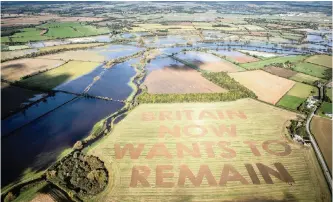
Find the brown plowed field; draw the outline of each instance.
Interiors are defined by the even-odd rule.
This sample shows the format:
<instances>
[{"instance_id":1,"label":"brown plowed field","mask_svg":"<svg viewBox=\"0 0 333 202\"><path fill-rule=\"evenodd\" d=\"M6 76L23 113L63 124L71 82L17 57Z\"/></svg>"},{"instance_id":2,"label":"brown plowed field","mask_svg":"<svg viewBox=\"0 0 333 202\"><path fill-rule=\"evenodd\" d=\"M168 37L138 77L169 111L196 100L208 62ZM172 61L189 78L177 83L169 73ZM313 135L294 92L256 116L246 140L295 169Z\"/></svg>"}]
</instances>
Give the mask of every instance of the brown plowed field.
<instances>
[{"instance_id":1,"label":"brown plowed field","mask_svg":"<svg viewBox=\"0 0 333 202\"><path fill-rule=\"evenodd\" d=\"M241 68L235 65L234 64L227 61L223 61L221 62L215 62L203 63L198 65L200 69L201 69L213 72L226 72L230 73L235 72L242 71Z\"/></svg>"},{"instance_id":2,"label":"brown plowed field","mask_svg":"<svg viewBox=\"0 0 333 202\"><path fill-rule=\"evenodd\" d=\"M147 77L144 83L148 88L148 92L152 94L176 94L197 93L208 93L225 92L228 91L207 80L203 77L202 77L200 73L193 69L185 66L179 66L175 67L165 67L162 69L152 71Z\"/></svg>"},{"instance_id":3,"label":"brown plowed field","mask_svg":"<svg viewBox=\"0 0 333 202\"><path fill-rule=\"evenodd\" d=\"M21 77L40 71L57 67L63 64L64 62L65 61L58 60L38 59L32 59L28 58L30 59L22 59L5 62L1 64L1 71L2 73L1 78L3 78L6 80L14 81L16 80L20 80Z\"/></svg>"},{"instance_id":4,"label":"brown plowed field","mask_svg":"<svg viewBox=\"0 0 333 202\"><path fill-rule=\"evenodd\" d=\"M259 99L269 103L274 104L278 102L279 100L296 82L289 80L273 75L261 70L256 70L252 71L233 73L228 74L237 81L246 87L251 90L257 95Z\"/></svg>"},{"instance_id":5,"label":"brown plowed field","mask_svg":"<svg viewBox=\"0 0 333 202\"><path fill-rule=\"evenodd\" d=\"M314 135L317 142L323 155L328 166L331 171L332 169L332 120L324 118L318 116L314 116L311 122L310 129L311 127L311 133Z\"/></svg>"},{"instance_id":6,"label":"brown plowed field","mask_svg":"<svg viewBox=\"0 0 333 202\"><path fill-rule=\"evenodd\" d=\"M278 67L270 66L269 67L265 67L264 69L265 71L278 76L285 78L289 78L297 74L298 73L289 69L282 68Z\"/></svg>"}]
</instances>

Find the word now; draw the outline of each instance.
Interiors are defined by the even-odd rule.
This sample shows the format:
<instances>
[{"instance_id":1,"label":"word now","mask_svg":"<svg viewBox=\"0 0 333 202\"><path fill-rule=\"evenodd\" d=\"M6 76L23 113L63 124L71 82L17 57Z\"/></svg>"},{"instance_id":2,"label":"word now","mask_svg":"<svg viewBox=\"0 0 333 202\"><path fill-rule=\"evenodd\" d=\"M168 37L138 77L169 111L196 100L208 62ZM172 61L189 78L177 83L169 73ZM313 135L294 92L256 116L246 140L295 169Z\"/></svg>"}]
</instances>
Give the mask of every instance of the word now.
<instances>
[{"instance_id":1,"label":"word now","mask_svg":"<svg viewBox=\"0 0 333 202\"><path fill-rule=\"evenodd\" d=\"M209 186L224 186L229 182L233 182L237 181L244 185L253 184L259 184L261 183L257 174L251 164L245 164L245 167L251 180L251 183L230 164L225 164L222 169L220 176L218 180L214 177L208 165L201 165L197 174L198 175L194 175L187 165L181 165L178 170L179 170L178 181L174 183L172 180L174 176L173 170L174 166L172 165L157 165L155 172L155 183L156 187L165 188L171 188L177 186L184 187L185 183L187 179L191 182L194 187L200 187L204 178L207 180ZM272 168L261 163L257 163L256 165L260 173L266 184L274 184L271 175L275 177L281 181L288 183L294 182L292 177L281 163L274 163L276 170ZM139 187L151 187L151 185L147 179L151 173L151 169L147 166L134 166L132 169L132 173L131 178L130 187L134 188Z\"/></svg>"},{"instance_id":2,"label":"word now","mask_svg":"<svg viewBox=\"0 0 333 202\"><path fill-rule=\"evenodd\" d=\"M215 120L232 119L236 118L243 119L247 119L247 117L243 111L239 111L227 110L223 111L221 110L211 111L207 110L203 110L198 113L196 112L198 111L190 110L180 110L176 111L171 111L149 112L144 112L141 117L143 121L150 121L157 120L161 121L168 120L198 120L211 119Z\"/></svg>"},{"instance_id":3,"label":"word now","mask_svg":"<svg viewBox=\"0 0 333 202\"><path fill-rule=\"evenodd\" d=\"M208 158L215 158L214 146L216 145L221 151L218 156L224 158L230 159L236 157L236 151L232 148L230 146L231 143L226 141L220 141L216 143L214 142L195 142L188 146L182 143L175 143L176 150L178 158L184 158L185 154L194 158L202 158L201 153L200 146L204 148L205 153L206 153ZM131 159L138 159L143 151L145 147L145 143L140 143L135 146L132 144L127 144L122 147L117 142L114 146L115 154L116 159L122 159L128 152ZM267 140L262 143L262 148L268 153L277 156L286 156L290 154L292 150L290 146L282 141L274 140ZM152 159L156 157L163 157L168 159L172 159L173 157L169 150L164 143L155 143L149 150L146 156L146 159ZM259 150L256 142L250 141L243 141L244 145L247 146L254 156L261 156L261 152ZM269 145L279 145L285 150L277 152L270 149ZM170 150L174 152L174 149Z\"/></svg>"}]
</instances>

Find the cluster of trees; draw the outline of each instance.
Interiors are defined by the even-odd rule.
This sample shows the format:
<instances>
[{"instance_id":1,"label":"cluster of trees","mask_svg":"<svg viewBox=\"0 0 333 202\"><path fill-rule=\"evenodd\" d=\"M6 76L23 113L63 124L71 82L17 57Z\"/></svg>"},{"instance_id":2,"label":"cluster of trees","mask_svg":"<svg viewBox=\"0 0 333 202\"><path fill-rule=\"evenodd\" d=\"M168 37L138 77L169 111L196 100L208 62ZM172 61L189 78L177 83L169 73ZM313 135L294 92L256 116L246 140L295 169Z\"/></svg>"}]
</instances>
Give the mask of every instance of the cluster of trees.
<instances>
[{"instance_id":1,"label":"cluster of trees","mask_svg":"<svg viewBox=\"0 0 333 202\"><path fill-rule=\"evenodd\" d=\"M68 191L70 196L75 197L84 198L95 195L103 191L106 186L108 182L108 174L103 162L94 156L87 156L80 152L76 151L65 158L50 168L46 173L47 180L48 180L64 189Z\"/></svg>"},{"instance_id":2,"label":"cluster of trees","mask_svg":"<svg viewBox=\"0 0 333 202\"><path fill-rule=\"evenodd\" d=\"M302 140L309 140L309 136L306 130L306 125L304 124L306 124L304 120L291 120L291 124L288 126L289 132L290 132L292 136L297 135L298 135L304 139Z\"/></svg>"},{"instance_id":3,"label":"cluster of trees","mask_svg":"<svg viewBox=\"0 0 333 202\"><path fill-rule=\"evenodd\" d=\"M223 93L202 93L196 94L192 93L188 94L149 94L145 88L144 92L138 96L138 101L141 103L164 103L185 102L199 102L222 101L231 101L243 98L251 97L252 98L256 98L256 95L251 91L245 87L240 84L232 78L228 76L226 72L217 72L219 73L211 72L202 72L202 76L214 83L230 91Z\"/></svg>"}]
</instances>

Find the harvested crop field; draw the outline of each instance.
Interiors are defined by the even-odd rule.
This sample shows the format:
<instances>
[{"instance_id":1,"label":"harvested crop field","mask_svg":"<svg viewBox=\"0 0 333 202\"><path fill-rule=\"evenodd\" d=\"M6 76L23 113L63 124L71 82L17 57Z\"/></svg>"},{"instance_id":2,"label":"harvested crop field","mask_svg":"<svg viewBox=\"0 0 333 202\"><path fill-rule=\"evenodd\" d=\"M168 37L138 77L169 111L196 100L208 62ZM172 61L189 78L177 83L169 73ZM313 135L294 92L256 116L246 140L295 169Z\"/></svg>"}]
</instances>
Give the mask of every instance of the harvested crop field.
<instances>
[{"instance_id":1,"label":"harvested crop field","mask_svg":"<svg viewBox=\"0 0 333 202\"><path fill-rule=\"evenodd\" d=\"M276 76L261 70L253 70L255 71L250 71L235 73L229 73L229 75L244 86L251 90L257 95L260 100L273 104L276 104L280 99L296 82L288 80L287 79Z\"/></svg>"},{"instance_id":2,"label":"harvested crop field","mask_svg":"<svg viewBox=\"0 0 333 202\"><path fill-rule=\"evenodd\" d=\"M104 161L109 173L109 184L104 191L90 200L94 201L105 201L111 199L117 201L221 201L277 201L331 201L331 196L313 150L288 141L285 137L285 125L288 120L296 118L296 114L252 99L242 99L231 102L156 104L141 104L133 110L121 121L117 124L112 133L106 136L99 142L89 147L87 154L96 156Z\"/></svg>"},{"instance_id":3,"label":"harvested crop field","mask_svg":"<svg viewBox=\"0 0 333 202\"><path fill-rule=\"evenodd\" d=\"M224 60L220 62L212 62L200 64L198 64L199 68L205 70L213 72L226 72L230 73L235 72L244 71L244 69L232 63L225 60Z\"/></svg>"},{"instance_id":4,"label":"harvested crop field","mask_svg":"<svg viewBox=\"0 0 333 202\"><path fill-rule=\"evenodd\" d=\"M41 92L35 91L30 90L14 86L12 86L6 83L2 82L1 83L1 97L6 99L2 99L1 104L1 117L3 118L14 112L19 109L23 106L23 103L28 103L30 99L35 97L35 95L41 94Z\"/></svg>"},{"instance_id":5,"label":"harvested crop field","mask_svg":"<svg viewBox=\"0 0 333 202\"><path fill-rule=\"evenodd\" d=\"M268 66L270 67L265 67L263 70L277 76L285 78L289 78L297 74L298 73L289 69L272 66Z\"/></svg>"},{"instance_id":6,"label":"harvested crop field","mask_svg":"<svg viewBox=\"0 0 333 202\"><path fill-rule=\"evenodd\" d=\"M220 51L212 51L215 52L217 54L226 56L228 59L234 61L232 62L242 63L246 63L259 61L259 59L251 56L249 56L240 52L236 51L218 50Z\"/></svg>"},{"instance_id":7,"label":"harvested crop field","mask_svg":"<svg viewBox=\"0 0 333 202\"><path fill-rule=\"evenodd\" d=\"M326 55L316 55L312 56L306 59L306 63L307 62L323 66L330 68L332 68L332 56Z\"/></svg>"},{"instance_id":8,"label":"harvested crop field","mask_svg":"<svg viewBox=\"0 0 333 202\"><path fill-rule=\"evenodd\" d=\"M39 58L52 59L69 61L70 60L77 60L89 62L103 62L106 60L105 56L101 55L96 51L84 50L78 50L76 51L68 51L55 54L47 55L39 57Z\"/></svg>"},{"instance_id":9,"label":"harvested crop field","mask_svg":"<svg viewBox=\"0 0 333 202\"><path fill-rule=\"evenodd\" d=\"M176 94L197 93L206 93L223 92L228 91L207 80L203 77L202 77L200 73L193 69L189 67L185 66L173 66L169 67L164 67L164 68L152 71L147 77L144 82L148 89L148 93L155 94Z\"/></svg>"},{"instance_id":10,"label":"harvested crop field","mask_svg":"<svg viewBox=\"0 0 333 202\"><path fill-rule=\"evenodd\" d=\"M34 52L38 52L38 50L34 49L23 49L23 50L7 51L1 52L1 60L5 60L12 59L33 53Z\"/></svg>"},{"instance_id":11,"label":"harvested crop field","mask_svg":"<svg viewBox=\"0 0 333 202\"><path fill-rule=\"evenodd\" d=\"M58 60L53 60L32 58L28 58L26 59L22 59L5 62L1 64L1 71L2 75L1 76L3 79L12 81L19 80L24 76L36 73L49 69L55 68L65 63L64 61Z\"/></svg>"},{"instance_id":12,"label":"harvested crop field","mask_svg":"<svg viewBox=\"0 0 333 202\"><path fill-rule=\"evenodd\" d=\"M23 85L34 87L41 87L45 89L52 89L57 86L65 82L67 82L90 72L100 64L100 63L93 62L71 61L59 67L51 70L23 80L19 82Z\"/></svg>"},{"instance_id":13,"label":"harvested crop field","mask_svg":"<svg viewBox=\"0 0 333 202\"><path fill-rule=\"evenodd\" d=\"M311 133L314 135L317 142L323 155L328 166L331 171L332 169L332 120L324 118L318 116L314 116L311 122L310 129L311 129Z\"/></svg>"}]
</instances>

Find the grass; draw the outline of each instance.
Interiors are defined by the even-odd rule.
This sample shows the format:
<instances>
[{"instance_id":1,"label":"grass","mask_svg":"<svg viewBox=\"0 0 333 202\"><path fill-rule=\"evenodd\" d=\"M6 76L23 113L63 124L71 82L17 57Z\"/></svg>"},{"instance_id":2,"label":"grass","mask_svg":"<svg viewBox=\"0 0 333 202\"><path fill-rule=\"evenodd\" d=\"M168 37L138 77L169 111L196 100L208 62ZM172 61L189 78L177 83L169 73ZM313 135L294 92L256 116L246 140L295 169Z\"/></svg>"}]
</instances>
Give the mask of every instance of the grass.
<instances>
[{"instance_id":1,"label":"grass","mask_svg":"<svg viewBox=\"0 0 333 202\"><path fill-rule=\"evenodd\" d=\"M20 81L21 84L24 85L31 87L41 87L44 89L46 89L50 90L63 83L74 79L78 77L88 73L93 70L93 69L99 65L99 64L100 63L94 62L71 61L57 68L37 75Z\"/></svg>"},{"instance_id":2,"label":"grass","mask_svg":"<svg viewBox=\"0 0 333 202\"><path fill-rule=\"evenodd\" d=\"M288 91L287 95L292 96L298 97L301 98L306 98L310 95L312 94L314 95L318 95L318 88L305 84L297 82L296 82L294 86Z\"/></svg>"},{"instance_id":3,"label":"grass","mask_svg":"<svg viewBox=\"0 0 333 202\"><path fill-rule=\"evenodd\" d=\"M300 63L296 64L296 66L292 68L295 72L296 71L309 75L316 77L325 79L329 79L329 78L331 74L328 73L332 71L333 70L322 66L317 65L305 62Z\"/></svg>"},{"instance_id":4,"label":"grass","mask_svg":"<svg viewBox=\"0 0 333 202\"><path fill-rule=\"evenodd\" d=\"M326 88L325 91L326 96L332 101L332 88Z\"/></svg>"},{"instance_id":5,"label":"grass","mask_svg":"<svg viewBox=\"0 0 333 202\"><path fill-rule=\"evenodd\" d=\"M312 56L306 59L306 61L311 63L323 66L330 68L332 68L332 56L326 55L316 55Z\"/></svg>"},{"instance_id":6,"label":"grass","mask_svg":"<svg viewBox=\"0 0 333 202\"><path fill-rule=\"evenodd\" d=\"M315 81L319 80L323 80L322 79L312 76L301 73L297 73L297 74L289 78L290 79L298 82L305 83L312 85L313 85Z\"/></svg>"},{"instance_id":7,"label":"grass","mask_svg":"<svg viewBox=\"0 0 333 202\"><path fill-rule=\"evenodd\" d=\"M284 95L279 101L277 104L277 106L280 106L288 109L297 110L297 108L307 99L303 98L302 98L290 95Z\"/></svg>"},{"instance_id":8,"label":"grass","mask_svg":"<svg viewBox=\"0 0 333 202\"><path fill-rule=\"evenodd\" d=\"M43 187L47 186L48 182L44 181L41 181L43 182L37 184L30 188L28 188L21 193L20 192L19 196L13 201L16 202L31 201L36 195Z\"/></svg>"},{"instance_id":9,"label":"grass","mask_svg":"<svg viewBox=\"0 0 333 202\"><path fill-rule=\"evenodd\" d=\"M260 69L265 67L266 66L270 65L274 63L284 63L288 61L293 62L291 63L298 62L299 62L305 59L307 57L305 56L284 56L286 57L281 57L271 58L264 60L248 63L241 64L240 66L245 68L246 69L250 70L255 69Z\"/></svg>"},{"instance_id":10,"label":"grass","mask_svg":"<svg viewBox=\"0 0 333 202\"><path fill-rule=\"evenodd\" d=\"M101 201L106 198L119 198L123 201L157 201L161 200L178 201L184 201L188 198L192 201L211 201L219 199L241 201L245 200L262 201L287 201L286 192L296 201L314 201L322 199L329 202L331 195L316 161L314 153L309 153L309 149L286 140L284 130L287 120L297 118L295 113L250 99L243 99L231 102L199 103L151 104L141 104L130 112L121 122L117 124L113 131L87 150L87 154L96 156L104 162L109 174L109 183L105 190L90 200L93 201ZM189 179L185 179L184 187L178 185L180 165L187 165L195 177L201 165L207 165L217 183L217 186L210 186L206 178L199 180L199 186L195 187ZM267 185L254 163L261 163L276 170L273 164L277 162L282 163L295 182L291 185L272 176L273 184ZM293 151L287 156L275 156L264 151L261 145L265 140L277 140L285 142ZM249 184L242 184L238 181L228 181L226 186L220 186L219 182L222 168L227 164L232 165L241 175L245 177ZM149 184L144 188L139 181L137 188L131 188L130 184L132 180L132 170L134 166L147 166L150 171L145 178ZM115 144L119 144L122 148L127 144L132 144L136 149L139 144L143 144L142 152L132 152L140 154L135 159L131 159L128 151L124 153L124 157L116 159ZM212 129L222 123L229 127L235 123L237 133L235 137L230 136L225 132L222 137L218 137ZM164 182L171 182L170 188L162 188L158 186L156 179L156 169L157 165L170 165L171 167L164 170ZM242 111L246 114L246 119L242 119L236 116L231 120L226 115L223 120L215 118L217 110L223 113L227 110ZM184 152L184 157L179 157L176 144L182 144L192 150L192 144L198 144L199 156L194 158L189 152ZM252 183L244 164L252 164L261 183L256 185ZM173 137L172 133L166 133L164 137L159 137L160 126L168 127L172 132L174 127L180 127L180 137ZM207 134L200 137L192 137L193 133L198 134L203 130L190 130L189 135L184 128L191 125L199 125L207 130ZM236 156L229 158L222 157L230 152L217 145L219 141L225 141L230 143L227 147L235 151ZM250 140L255 142L261 155L256 157L244 142ZM146 157L156 143L160 143L165 146L166 150L161 149L150 159ZM212 142L212 156L208 155L204 145ZM204 109L213 115L200 120L200 114ZM284 151L283 147L271 144L270 149L277 151ZM160 117L162 113L171 114L170 119L163 121ZM191 118L186 117L184 110L191 111ZM163 155L166 151L171 155L170 159ZM177 111L182 115L177 119Z\"/></svg>"},{"instance_id":11,"label":"grass","mask_svg":"<svg viewBox=\"0 0 333 202\"><path fill-rule=\"evenodd\" d=\"M318 113L319 115L327 117L325 115L325 113L331 113L332 115L332 103L327 102L323 102L321 105L321 106Z\"/></svg>"}]
</instances>

